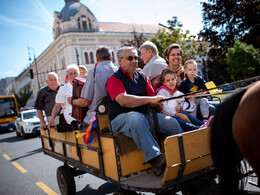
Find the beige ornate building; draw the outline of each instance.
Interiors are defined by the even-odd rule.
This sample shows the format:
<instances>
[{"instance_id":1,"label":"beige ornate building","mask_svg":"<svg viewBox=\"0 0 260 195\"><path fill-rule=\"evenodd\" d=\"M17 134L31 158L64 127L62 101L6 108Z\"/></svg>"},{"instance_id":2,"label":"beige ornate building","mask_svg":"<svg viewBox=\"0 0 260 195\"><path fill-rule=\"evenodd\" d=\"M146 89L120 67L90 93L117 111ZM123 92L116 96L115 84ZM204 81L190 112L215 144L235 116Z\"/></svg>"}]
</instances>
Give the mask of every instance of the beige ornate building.
<instances>
[{"instance_id":1,"label":"beige ornate building","mask_svg":"<svg viewBox=\"0 0 260 195\"><path fill-rule=\"evenodd\" d=\"M82 64L86 65L88 69L92 68L96 62L95 51L100 46L108 46L111 48L113 56L113 61L117 64L116 52L121 47L123 42L133 39L133 33L134 29L138 33L142 33L148 39L156 33L160 27L159 25L126 24L120 23L99 23L93 13L84 5L79 2L79 0L65 0L66 3L64 8L59 12L54 13L55 20L54 21L53 32L54 40L44 52L37 58L36 63L32 63L31 66L34 70L35 77L32 81L32 87L34 90L34 96L35 98L38 90L37 77L40 87L44 87L48 72L55 71L60 77L61 82L64 82L66 74L66 66L70 64ZM36 65L38 74L36 76Z\"/></svg>"},{"instance_id":2,"label":"beige ornate building","mask_svg":"<svg viewBox=\"0 0 260 195\"><path fill-rule=\"evenodd\" d=\"M36 59L30 66L33 69L34 77L31 81L31 89L33 89L33 93L32 98L34 101L29 100L30 104L27 106L32 106L35 100L40 85L40 88L46 85L47 74L52 71L56 72L59 76L62 83L65 82L67 64L85 64L89 70L95 65L96 61L95 51L100 46L108 46L111 48L113 56L113 61L116 65L118 63L116 55L117 50L121 47L123 43L134 39L133 32L134 31L138 34L142 33L145 38L149 39L162 27L158 25L130 24L107 22L109 23L102 22L98 22L93 13L84 5L78 0L65 0L65 7L59 12L55 12L54 17L53 32L54 40Z\"/></svg>"}]
</instances>

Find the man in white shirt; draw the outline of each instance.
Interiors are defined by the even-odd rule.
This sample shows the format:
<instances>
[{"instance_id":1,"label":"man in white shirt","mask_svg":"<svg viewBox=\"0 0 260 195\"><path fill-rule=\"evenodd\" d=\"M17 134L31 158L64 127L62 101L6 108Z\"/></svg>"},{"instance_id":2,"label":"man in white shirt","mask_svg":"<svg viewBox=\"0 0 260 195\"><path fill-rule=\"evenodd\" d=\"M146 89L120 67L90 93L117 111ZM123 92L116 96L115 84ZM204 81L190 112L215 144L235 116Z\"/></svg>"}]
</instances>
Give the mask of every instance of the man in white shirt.
<instances>
[{"instance_id":1,"label":"man in white shirt","mask_svg":"<svg viewBox=\"0 0 260 195\"><path fill-rule=\"evenodd\" d=\"M76 64L72 64L72 65L67 66L67 73L69 81L68 83L61 87L60 88L56 96L55 102L56 102L52 110L52 112L50 120L48 126L49 130L53 125L54 123L54 119L61 109L61 111L60 120L64 118L67 124L72 124L73 126L72 122L75 121L76 123L76 119L71 116L72 112L72 106L67 102L67 98L72 95L73 88L72 83L72 82L79 74L79 69L77 65Z\"/></svg>"},{"instance_id":2,"label":"man in white shirt","mask_svg":"<svg viewBox=\"0 0 260 195\"><path fill-rule=\"evenodd\" d=\"M147 76L151 82L154 87L154 85L155 83L162 70L166 69L167 67L166 61L158 55L158 50L155 44L150 41L146 41L141 45L139 49L141 52L141 58L144 62L146 64L143 69L143 71Z\"/></svg>"}]
</instances>

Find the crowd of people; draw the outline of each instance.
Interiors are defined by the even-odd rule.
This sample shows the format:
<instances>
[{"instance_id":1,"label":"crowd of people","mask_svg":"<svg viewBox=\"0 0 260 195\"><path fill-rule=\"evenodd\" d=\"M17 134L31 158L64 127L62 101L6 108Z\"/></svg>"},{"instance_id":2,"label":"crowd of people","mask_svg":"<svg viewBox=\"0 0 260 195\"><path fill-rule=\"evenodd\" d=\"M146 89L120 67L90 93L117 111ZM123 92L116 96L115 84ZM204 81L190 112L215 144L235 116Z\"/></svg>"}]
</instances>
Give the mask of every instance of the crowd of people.
<instances>
[{"instance_id":1,"label":"crowd of people","mask_svg":"<svg viewBox=\"0 0 260 195\"><path fill-rule=\"evenodd\" d=\"M146 41L140 46L141 58L146 65L141 72L138 68L138 62L139 58L137 48L126 46L119 49L117 53L118 61L120 66L115 66L112 62L112 55L111 50L107 47L101 47L96 50L96 59L97 63L94 68L88 71L84 65L68 65L66 70L68 81L65 85L60 85L58 75L51 71L46 82L47 86L39 90L35 106L41 122L41 129L48 129L56 125L60 132L86 129L90 124L90 122L96 108L103 98L107 96L109 107L109 118L111 122L112 131L121 133L128 137L132 138L143 154L145 158L145 163L150 163L154 169L161 167L165 164L165 156L161 151L158 143L151 131L158 123L160 134L165 137L204 127L210 124L212 117L209 118L210 114L210 106L208 98L196 97L179 98L165 101L166 98L175 97L188 93L201 90L206 88L204 79L197 75L198 69L197 64L195 60L187 60L182 67L182 53L180 45L174 43L170 45L164 50L164 59L158 55L158 51L156 45L150 41ZM86 80L79 99L72 99L73 88L72 83L76 77L80 77ZM89 107L82 124L72 116L72 106ZM155 116L148 113L151 110L156 110ZM43 109L47 117L47 121L44 120ZM185 107L188 102L189 108ZM157 119L156 123L153 118Z\"/></svg>"}]
</instances>

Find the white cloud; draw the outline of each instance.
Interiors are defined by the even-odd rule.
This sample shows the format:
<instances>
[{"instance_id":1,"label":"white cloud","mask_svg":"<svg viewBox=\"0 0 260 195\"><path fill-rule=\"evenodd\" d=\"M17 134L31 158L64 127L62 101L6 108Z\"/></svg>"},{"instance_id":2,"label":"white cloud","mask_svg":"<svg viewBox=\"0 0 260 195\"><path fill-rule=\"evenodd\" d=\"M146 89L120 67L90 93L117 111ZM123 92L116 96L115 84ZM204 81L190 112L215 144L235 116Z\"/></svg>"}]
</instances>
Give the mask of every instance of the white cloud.
<instances>
[{"instance_id":1,"label":"white cloud","mask_svg":"<svg viewBox=\"0 0 260 195\"><path fill-rule=\"evenodd\" d=\"M10 18L8 18L4 16L0 15L0 22L2 19L2 21L7 23L10 24L19 26L23 26L35 29L40 31L45 32L49 34L52 34L52 32L43 28L33 25L21 22L18 21Z\"/></svg>"},{"instance_id":2,"label":"white cloud","mask_svg":"<svg viewBox=\"0 0 260 195\"><path fill-rule=\"evenodd\" d=\"M44 6L40 0L30 0L31 4L38 10L38 13L39 15L46 24L52 28L53 22L53 17L49 12L45 6Z\"/></svg>"}]
</instances>

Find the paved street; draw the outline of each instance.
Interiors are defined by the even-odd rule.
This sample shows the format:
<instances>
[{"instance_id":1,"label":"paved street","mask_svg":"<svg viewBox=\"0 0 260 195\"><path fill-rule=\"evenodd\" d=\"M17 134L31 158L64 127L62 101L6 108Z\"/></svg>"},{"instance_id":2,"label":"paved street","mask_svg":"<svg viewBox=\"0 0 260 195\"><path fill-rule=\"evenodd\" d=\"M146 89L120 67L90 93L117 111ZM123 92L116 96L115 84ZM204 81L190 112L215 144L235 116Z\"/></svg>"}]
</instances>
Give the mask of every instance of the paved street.
<instances>
[{"instance_id":1,"label":"paved street","mask_svg":"<svg viewBox=\"0 0 260 195\"><path fill-rule=\"evenodd\" d=\"M60 193L56 179L56 169L64 164L62 162L43 154L40 139L36 136L31 136L25 139L16 136L15 132L9 131L7 132L0 132L0 195L7 195L13 194L20 195L43 195L48 194L55 195ZM113 194L117 189L115 186L107 182L89 174L84 174L84 175L75 177L77 195L84 195L82 194L94 195ZM248 184L246 188L252 190L260 192L260 189ZM253 180L256 183L256 178L249 178L249 181ZM150 195L154 193L143 193L141 194Z\"/></svg>"}]
</instances>

